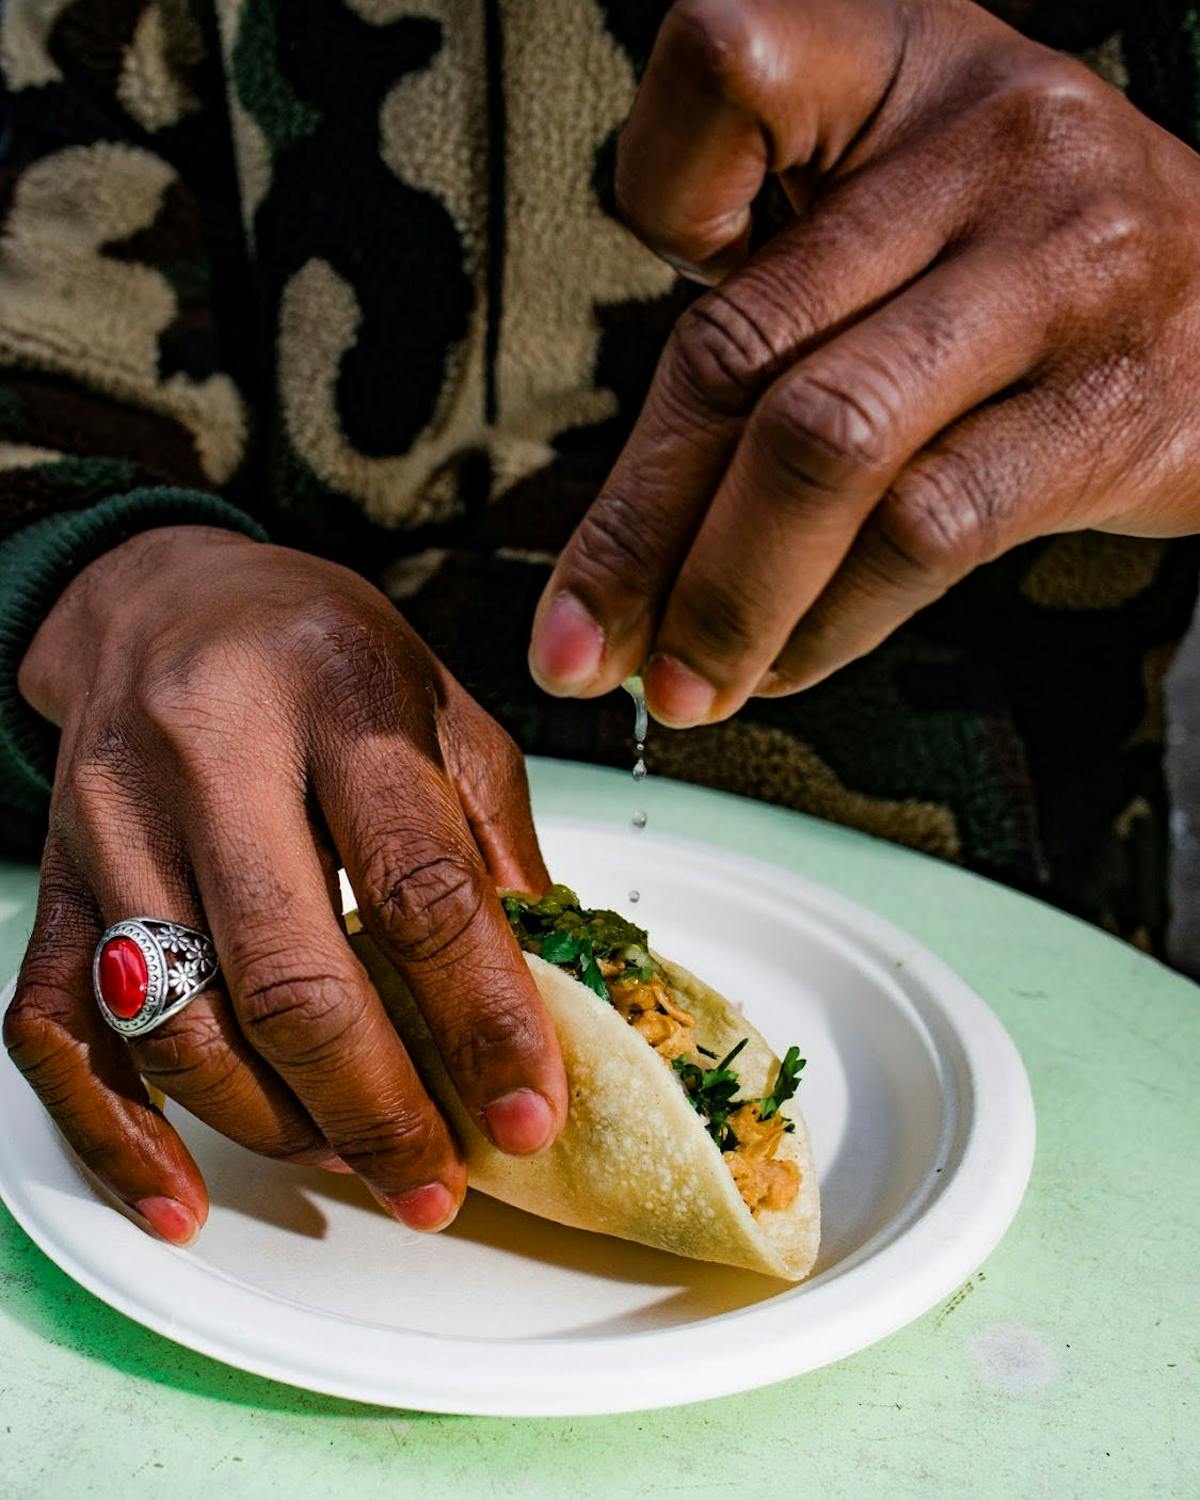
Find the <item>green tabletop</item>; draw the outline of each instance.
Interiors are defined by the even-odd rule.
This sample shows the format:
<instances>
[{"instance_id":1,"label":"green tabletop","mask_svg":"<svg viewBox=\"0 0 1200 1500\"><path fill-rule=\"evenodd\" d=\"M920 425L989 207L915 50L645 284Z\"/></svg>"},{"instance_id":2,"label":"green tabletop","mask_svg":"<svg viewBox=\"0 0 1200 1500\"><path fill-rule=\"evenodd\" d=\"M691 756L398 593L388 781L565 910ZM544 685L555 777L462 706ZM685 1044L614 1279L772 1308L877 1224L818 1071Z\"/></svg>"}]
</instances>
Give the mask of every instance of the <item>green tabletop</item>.
<instances>
[{"instance_id":1,"label":"green tabletop","mask_svg":"<svg viewBox=\"0 0 1200 1500\"><path fill-rule=\"evenodd\" d=\"M780 1496L1180 1496L1200 1494L1200 1415L1196 1412L1197 1288L1200 1007L1197 987L1111 938L1021 896L905 850L769 807L661 782L654 789L654 825L761 857L822 881L899 923L955 967L996 1009L1024 1055L1038 1109L1039 1145L1031 1186L1014 1226L988 1261L939 1309L884 1342L833 1367L745 1396L647 1414L579 1420L491 1420L396 1412L296 1391L186 1351L111 1310L65 1278L0 1208L0 1497L267 1495L485 1497ZM544 762L531 766L536 808L618 821L628 818L631 788L626 776ZM15 969L32 919L36 872L0 864L0 971Z\"/></svg>"}]
</instances>

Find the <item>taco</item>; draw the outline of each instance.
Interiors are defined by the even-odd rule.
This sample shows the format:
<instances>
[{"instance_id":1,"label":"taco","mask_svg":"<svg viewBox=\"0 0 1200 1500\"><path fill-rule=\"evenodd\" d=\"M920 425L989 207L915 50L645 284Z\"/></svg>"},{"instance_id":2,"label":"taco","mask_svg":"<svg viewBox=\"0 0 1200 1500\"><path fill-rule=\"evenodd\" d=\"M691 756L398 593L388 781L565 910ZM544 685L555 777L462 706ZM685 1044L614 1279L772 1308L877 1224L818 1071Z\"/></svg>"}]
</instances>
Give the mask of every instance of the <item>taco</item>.
<instances>
[{"instance_id":1,"label":"taco","mask_svg":"<svg viewBox=\"0 0 1200 1500\"><path fill-rule=\"evenodd\" d=\"M556 884L541 898L502 892L507 917L558 1032L570 1086L570 1115L556 1144L536 1157L518 1158L501 1153L483 1136L457 1097L427 1027L400 975L361 931L351 938L433 1094L452 1121L463 1146L473 1187L516 1207L567 1225L632 1240L696 1259L732 1265L800 1281L813 1266L819 1244L819 1196L807 1129L794 1099L804 1061L793 1046L781 1061L733 1005L690 973L649 949L646 932L612 911L584 909L568 888Z\"/></svg>"}]
</instances>

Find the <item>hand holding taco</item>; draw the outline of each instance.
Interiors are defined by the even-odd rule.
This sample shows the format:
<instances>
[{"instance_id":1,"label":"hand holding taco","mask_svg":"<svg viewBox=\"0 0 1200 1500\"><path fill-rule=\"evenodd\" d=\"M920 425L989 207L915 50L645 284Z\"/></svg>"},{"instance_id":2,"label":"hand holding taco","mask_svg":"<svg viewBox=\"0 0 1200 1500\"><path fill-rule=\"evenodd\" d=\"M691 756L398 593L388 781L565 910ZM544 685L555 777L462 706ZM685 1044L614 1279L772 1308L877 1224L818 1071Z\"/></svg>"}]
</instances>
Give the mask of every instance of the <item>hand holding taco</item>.
<instances>
[{"instance_id":1,"label":"hand holding taco","mask_svg":"<svg viewBox=\"0 0 1200 1500\"><path fill-rule=\"evenodd\" d=\"M688 1256L799 1281L811 1271L820 1240L819 1196L807 1128L794 1099L804 1062L795 1046L781 1060L731 1003L687 971L653 952L645 932L613 911L585 909L567 886L554 885L540 898L513 892L502 895L509 923L558 1032L570 1088L570 1117L554 1146L537 1156L520 1158L500 1153L478 1130L453 1088L428 1028L401 977L363 933L352 940L431 1090L460 1135L472 1186L516 1207L573 1227L602 1232Z\"/></svg>"}]
</instances>

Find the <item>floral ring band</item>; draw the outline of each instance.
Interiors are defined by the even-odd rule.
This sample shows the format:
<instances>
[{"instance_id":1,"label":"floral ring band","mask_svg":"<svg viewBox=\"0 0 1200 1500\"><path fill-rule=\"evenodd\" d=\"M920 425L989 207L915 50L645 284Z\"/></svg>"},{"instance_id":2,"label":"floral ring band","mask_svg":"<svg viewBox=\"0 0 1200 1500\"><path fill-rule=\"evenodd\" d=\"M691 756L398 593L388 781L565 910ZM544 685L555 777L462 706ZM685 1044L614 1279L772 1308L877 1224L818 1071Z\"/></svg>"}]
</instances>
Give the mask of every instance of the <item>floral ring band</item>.
<instances>
[{"instance_id":1,"label":"floral ring band","mask_svg":"<svg viewBox=\"0 0 1200 1500\"><path fill-rule=\"evenodd\" d=\"M117 1032L129 1038L147 1033L177 1014L215 979L220 970L214 946L208 935L170 921L136 916L109 926L98 943L93 964L93 982L96 1001L106 1021Z\"/></svg>"}]
</instances>

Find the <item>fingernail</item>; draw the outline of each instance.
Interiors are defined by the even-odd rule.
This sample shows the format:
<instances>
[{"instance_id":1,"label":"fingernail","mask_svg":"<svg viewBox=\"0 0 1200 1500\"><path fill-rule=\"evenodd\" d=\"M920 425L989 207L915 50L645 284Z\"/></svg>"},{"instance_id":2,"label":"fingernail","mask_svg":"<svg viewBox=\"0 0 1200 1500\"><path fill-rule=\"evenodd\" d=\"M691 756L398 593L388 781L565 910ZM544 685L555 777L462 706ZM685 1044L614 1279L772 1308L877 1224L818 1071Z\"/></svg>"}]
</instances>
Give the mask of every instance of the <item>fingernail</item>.
<instances>
[{"instance_id":1,"label":"fingernail","mask_svg":"<svg viewBox=\"0 0 1200 1500\"><path fill-rule=\"evenodd\" d=\"M544 1096L532 1089L520 1088L493 1101L485 1107L484 1114L490 1134L499 1148L512 1154L525 1155L537 1152L549 1142L554 1123L552 1110Z\"/></svg>"},{"instance_id":2,"label":"fingernail","mask_svg":"<svg viewBox=\"0 0 1200 1500\"><path fill-rule=\"evenodd\" d=\"M182 1245L191 1242L199 1233L199 1225L193 1213L177 1200L163 1196L153 1196L136 1201L133 1206L150 1224L161 1237L172 1243Z\"/></svg>"},{"instance_id":3,"label":"fingernail","mask_svg":"<svg viewBox=\"0 0 1200 1500\"><path fill-rule=\"evenodd\" d=\"M317 1164L323 1170L340 1174L352 1174L354 1169L337 1155Z\"/></svg>"},{"instance_id":4,"label":"fingernail","mask_svg":"<svg viewBox=\"0 0 1200 1500\"><path fill-rule=\"evenodd\" d=\"M673 656L659 652L647 664L644 676L653 713L660 721L676 727L684 727L701 722L710 715L717 693L712 685Z\"/></svg>"},{"instance_id":5,"label":"fingernail","mask_svg":"<svg viewBox=\"0 0 1200 1500\"><path fill-rule=\"evenodd\" d=\"M785 686L785 681L781 673L772 669L766 672L756 685L752 696L769 696L775 693Z\"/></svg>"},{"instance_id":6,"label":"fingernail","mask_svg":"<svg viewBox=\"0 0 1200 1500\"><path fill-rule=\"evenodd\" d=\"M449 1190L441 1182L431 1182L405 1194L389 1195L386 1202L410 1229L428 1232L440 1230L448 1226L457 1214L457 1207Z\"/></svg>"},{"instance_id":7,"label":"fingernail","mask_svg":"<svg viewBox=\"0 0 1200 1500\"><path fill-rule=\"evenodd\" d=\"M604 649L603 629L579 599L567 591L556 595L535 627L529 658L530 669L540 685L549 692L566 693L584 686L594 677L600 668Z\"/></svg>"}]
</instances>

